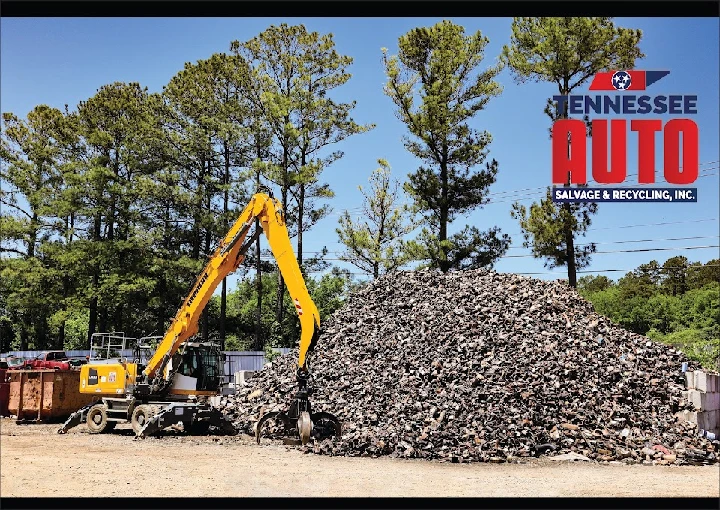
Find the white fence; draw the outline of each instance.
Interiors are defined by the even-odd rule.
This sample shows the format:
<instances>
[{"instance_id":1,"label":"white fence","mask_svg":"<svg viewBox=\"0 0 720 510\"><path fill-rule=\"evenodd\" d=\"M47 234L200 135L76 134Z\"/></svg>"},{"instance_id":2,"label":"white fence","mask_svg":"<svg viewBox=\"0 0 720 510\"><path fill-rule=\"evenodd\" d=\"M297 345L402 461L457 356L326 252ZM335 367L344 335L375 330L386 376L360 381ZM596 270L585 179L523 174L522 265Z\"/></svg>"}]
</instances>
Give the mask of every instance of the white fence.
<instances>
[{"instance_id":1,"label":"white fence","mask_svg":"<svg viewBox=\"0 0 720 510\"><path fill-rule=\"evenodd\" d=\"M266 360L264 351L225 351L226 358L225 365L225 374L233 374L238 371L245 370L257 371L262 369L267 360ZM46 351L12 351L0 354L0 357L13 356L17 356L29 359L34 358ZM68 357L75 358L83 358L90 355L90 350L66 350L65 352ZM121 357L132 358L133 354L133 349L125 349L120 352ZM290 348L278 348L276 350L283 354L289 353Z\"/></svg>"}]
</instances>

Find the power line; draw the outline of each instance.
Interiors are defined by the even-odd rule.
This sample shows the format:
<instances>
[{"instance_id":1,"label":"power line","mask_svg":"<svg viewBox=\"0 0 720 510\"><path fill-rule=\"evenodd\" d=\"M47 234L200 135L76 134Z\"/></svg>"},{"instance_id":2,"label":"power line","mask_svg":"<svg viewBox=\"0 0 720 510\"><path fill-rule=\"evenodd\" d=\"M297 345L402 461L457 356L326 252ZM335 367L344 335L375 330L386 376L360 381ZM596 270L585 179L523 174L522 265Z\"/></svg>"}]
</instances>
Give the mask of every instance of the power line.
<instances>
[{"instance_id":1,"label":"power line","mask_svg":"<svg viewBox=\"0 0 720 510\"><path fill-rule=\"evenodd\" d=\"M602 245L623 244L627 244L647 242L675 241L686 240L712 239L716 239L720 238L720 236L692 236L690 237L671 238L657 239L651 239L629 240L616 241L593 243L589 243L587 244ZM510 246L509 249L514 249L525 248L524 246Z\"/></svg>"},{"instance_id":2,"label":"power line","mask_svg":"<svg viewBox=\"0 0 720 510\"><path fill-rule=\"evenodd\" d=\"M628 273L636 270L639 268L634 268L630 269L615 269L589 270L579 270L575 273L596 273L617 272ZM563 273L555 271L546 271L544 272L513 272L509 274L528 275L558 275ZM349 271L346 273L355 276L371 276L367 273ZM716 267L720 267L720 264L705 264L701 266L694 266L694 268ZM321 273L324 271L318 270L312 270L307 273ZM498 272L502 274L507 274L509 273Z\"/></svg>"},{"instance_id":3,"label":"power line","mask_svg":"<svg viewBox=\"0 0 720 510\"><path fill-rule=\"evenodd\" d=\"M490 198L498 196L503 199L512 198L510 197L527 195L529 191L546 190L549 186L538 186L540 187L521 188L521 189L492 192L488 193L487 198ZM716 161L710 161L699 164L699 177L705 177L717 174L707 174L703 175L700 173L713 171L718 169L717 163L720 163L720 159ZM348 212L354 211L357 212L362 212L362 207L356 207L347 209ZM626 177L633 177L638 175L638 172L626 174ZM662 180L657 183L666 183L667 181ZM588 183L595 183L597 182L592 180ZM539 193L532 193L533 196ZM497 204L501 202L493 202ZM711 167L710 165L715 165Z\"/></svg>"},{"instance_id":4,"label":"power line","mask_svg":"<svg viewBox=\"0 0 720 510\"><path fill-rule=\"evenodd\" d=\"M553 186L542 186L534 188L528 188L490 193L485 197L491 199L485 205L508 203L520 201L529 201L545 194L547 189ZM345 209L341 212L332 211L328 216L342 216L345 212L349 213L351 217L356 217L360 215L365 211L363 206ZM698 179L720 175L717 171L720 167L716 166L715 167L705 168L701 170L706 173L700 173L697 178ZM654 184L660 184L667 183L667 181L659 181ZM499 200L493 200L492 197L499 195ZM595 181L589 181L588 184L599 184ZM627 177L631 177L638 174L628 174ZM410 205L404 203L399 206Z\"/></svg>"},{"instance_id":5,"label":"power line","mask_svg":"<svg viewBox=\"0 0 720 510\"><path fill-rule=\"evenodd\" d=\"M625 253L647 252L662 251L691 250L699 249L720 248L720 245L707 245L705 246L668 247L660 248L646 248L623 250L595 251L592 255L606 254ZM531 254L526 254L522 255L504 255L498 258L500 259L511 258L530 258L528 257L538 258ZM338 258L330 258L321 259L325 261L341 261L344 259ZM261 260L266 261L272 261L275 259L267 257L265 258L261 257Z\"/></svg>"},{"instance_id":6,"label":"power line","mask_svg":"<svg viewBox=\"0 0 720 510\"><path fill-rule=\"evenodd\" d=\"M522 192L540 190L544 190L549 186L540 186L540 187L517 189L519 190L512 190L493 192L487 195L488 197L503 194L513 194L518 192ZM716 170L718 166L711 168L701 168L706 166L715 165L720 162L720 160L712 161L698 164L698 173L707 171ZM627 174L627 177L637 176L639 174L637 172L633 173ZM588 181L591 182L597 182L595 181ZM667 182L665 181L659 181L662 182ZM500 197L503 198L508 198L506 197Z\"/></svg>"},{"instance_id":7,"label":"power line","mask_svg":"<svg viewBox=\"0 0 720 510\"><path fill-rule=\"evenodd\" d=\"M626 225L611 227L593 228L589 228L588 231L627 228L669 225L692 223L697 223L711 221L717 221L719 218L706 218L708 219L694 220L689 220L674 222L664 222L648 224L642 224ZM696 236L698 237L672 238L647 240L643 239L639 240L613 241L605 243L593 243L597 245L608 244L619 244L639 242L672 241L681 240L717 238L719 236ZM322 253L321 251L312 251L304 250L302 254L314 254L318 255ZM334 254L338 255L345 252L328 250L327 254ZM520 236L524 234L521 232L510 234L508 235L515 236ZM522 246L515 245L509 248L522 248Z\"/></svg>"},{"instance_id":8,"label":"power line","mask_svg":"<svg viewBox=\"0 0 720 510\"><path fill-rule=\"evenodd\" d=\"M691 236L687 237L668 238L656 239L649 239L627 240L603 242L587 243L587 245L592 244L597 246L602 245L625 244L652 242L674 241L689 240L712 239L718 239L720 236ZM525 249L526 247L522 245L512 245L507 248L510 249ZM337 251L329 251L326 253L336 255L341 255L345 252ZM303 251L303 254L313 254L318 255L322 252L308 251ZM341 260L334 258L325 258L322 260ZM264 259L268 261L273 259Z\"/></svg>"},{"instance_id":9,"label":"power line","mask_svg":"<svg viewBox=\"0 0 720 510\"><path fill-rule=\"evenodd\" d=\"M644 252L689 250L699 249L720 248L720 245L708 245L706 246L673 247L657 248L649 248L626 250L621 250L599 251L592 253L593 256L601 254L629 253ZM508 255L499 258L521 258L536 257L530 253L529 255Z\"/></svg>"},{"instance_id":10,"label":"power line","mask_svg":"<svg viewBox=\"0 0 720 510\"><path fill-rule=\"evenodd\" d=\"M520 202L524 201L533 200L547 192L545 190L549 187L544 187L542 191L534 192L532 193L522 194L515 196L501 197L503 200L494 201L494 200L489 201L486 205L495 204L507 203L519 201ZM716 173L708 173L704 174L700 174L697 179L714 176L720 175L720 174ZM719 168L708 169L711 170L716 170Z\"/></svg>"}]
</instances>

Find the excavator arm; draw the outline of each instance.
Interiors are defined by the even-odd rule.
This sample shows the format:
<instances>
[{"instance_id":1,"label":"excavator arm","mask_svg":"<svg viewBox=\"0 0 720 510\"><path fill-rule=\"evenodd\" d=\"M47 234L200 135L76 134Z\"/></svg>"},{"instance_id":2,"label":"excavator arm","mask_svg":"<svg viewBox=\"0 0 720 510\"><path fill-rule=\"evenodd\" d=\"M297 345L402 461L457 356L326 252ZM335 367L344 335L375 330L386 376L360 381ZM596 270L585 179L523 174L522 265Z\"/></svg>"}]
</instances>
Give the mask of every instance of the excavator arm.
<instances>
[{"instance_id":1,"label":"excavator arm","mask_svg":"<svg viewBox=\"0 0 720 510\"><path fill-rule=\"evenodd\" d=\"M281 204L266 193L256 193L216 249L206 266L196 281L143 372L150 379L158 376L183 343L197 333L200 316L217 287L224 278L235 271L244 260L246 252L259 234L256 230L249 240L248 233L258 218L295 306L301 323L301 333L298 366L300 372L307 372L307 355L313 349L319 333L320 322L318 310L310 296L292 248Z\"/></svg>"}]
</instances>

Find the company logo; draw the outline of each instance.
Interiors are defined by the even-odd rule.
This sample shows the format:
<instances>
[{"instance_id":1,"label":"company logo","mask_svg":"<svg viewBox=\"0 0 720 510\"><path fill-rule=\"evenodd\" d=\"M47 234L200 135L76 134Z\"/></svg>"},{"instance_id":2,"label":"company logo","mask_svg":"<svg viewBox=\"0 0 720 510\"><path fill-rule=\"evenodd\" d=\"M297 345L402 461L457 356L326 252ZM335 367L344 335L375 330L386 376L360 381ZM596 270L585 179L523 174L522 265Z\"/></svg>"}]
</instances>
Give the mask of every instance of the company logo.
<instances>
[{"instance_id":1,"label":"company logo","mask_svg":"<svg viewBox=\"0 0 720 510\"><path fill-rule=\"evenodd\" d=\"M629 174L637 175L637 184L652 184L656 182L656 142L662 143L663 151L659 162L666 182L675 185L687 185L697 180L699 169L699 132L697 124L691 117L697 114L697 95L683 94L660 94L652 95L645 93L648 88L671 73L666 70L616 70L595 74L589 88L594 94L553 95L558 113L565 117L554 122L552 130L552 185L575 184L588 184L587 158L587 127L582 117L594 115L602 117L590 119L592 127L591 150L591 178L600 185L625 184ZM628 162L627 151L628 143L637 143L637 161ZM675 117L668 120L657 118L638 118L649 115L669 115ZM613 116L631 116L630 122L624 118L607 118ZM636 136L628 136L628 131L637 132ZM694 193L692 202L697 200Z\"/></svg>"},{"instance_id":2,"label":"company logo","mask_svg":"<svg viewBox=\"0 0 720 510\"><path fill-rule=\"evenodd\" d=\"M619 71L598 73L594 77L590 85L589 90L609 91L616 90L626 91L627 90L645 90L651 85L670 74L670 71L648 71L634 70L632 71Z\"/></svg>"}]
</instances>

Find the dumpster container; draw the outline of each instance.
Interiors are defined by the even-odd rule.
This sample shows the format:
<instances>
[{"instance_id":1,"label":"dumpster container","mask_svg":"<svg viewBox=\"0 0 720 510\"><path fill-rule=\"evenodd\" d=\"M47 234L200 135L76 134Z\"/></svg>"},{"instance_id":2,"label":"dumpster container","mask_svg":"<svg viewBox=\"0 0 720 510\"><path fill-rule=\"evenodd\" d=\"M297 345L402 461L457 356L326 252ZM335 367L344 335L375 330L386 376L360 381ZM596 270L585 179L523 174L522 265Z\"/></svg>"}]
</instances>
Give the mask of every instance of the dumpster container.
<instances>
[{"instance_id":1,"label":"dumpster container","mask_svg":"<svg viewBox=\"0 0 720 510\"><path fill-rule=\"evenodd\" d=\"M81 394L79 390L79 371L31 370L14 370L9 372L9 413L16 416L18 421L30 420L37 421L53 420L66 418L71 414L98 397L91 394Z\"/></svg>"},{"instance_id":2,"label":"dumpster container","mask_svg":"<svg viewBox=\"0 0 720 510\"><path fill-rule=\"evenodd\" d=\"M8 407L9 403L9 384L6 380L7 376L7 369L0 369L0 416L4 417L9 415L9 411Z\"/></svg>"}]
</instances>

